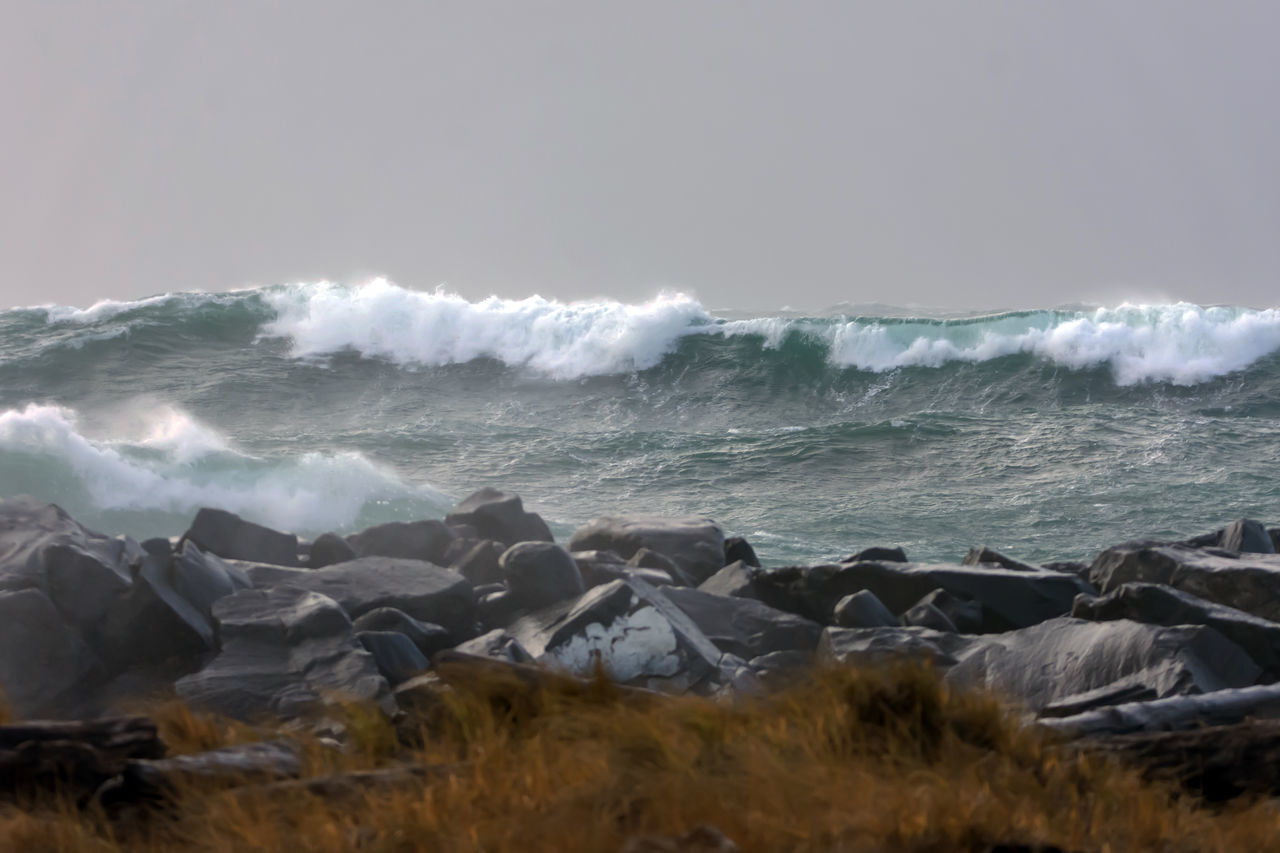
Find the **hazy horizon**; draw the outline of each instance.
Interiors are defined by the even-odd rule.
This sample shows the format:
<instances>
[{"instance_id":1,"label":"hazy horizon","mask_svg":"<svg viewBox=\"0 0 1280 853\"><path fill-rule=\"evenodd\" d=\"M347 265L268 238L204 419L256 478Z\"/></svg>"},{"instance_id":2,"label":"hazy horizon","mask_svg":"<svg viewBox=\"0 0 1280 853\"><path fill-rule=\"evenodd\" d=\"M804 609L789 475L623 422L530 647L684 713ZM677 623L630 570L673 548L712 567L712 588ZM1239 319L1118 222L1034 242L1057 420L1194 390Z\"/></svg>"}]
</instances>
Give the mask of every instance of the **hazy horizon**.
<instances>
[{"instance_id":1,"label":"hazy horizon","mask_svg":"<svg viewBox=\"0 0 1280 853\"><path fill-rule=\"evenodd\" d=\"M1271 42L1280 7L1248 2L853 4L832 2L639 5L385 2L374 5L290 3L20 2L9 8L0 42L0 101L7 119L0 170L0 300L5 306L129 299L167 291L218 290L322 279L352 283L380 275L420 291L442 286L466 296L645 299L662 290L686 291L711 308L820 310L842 302L979 310L1130 301L1274 306L1280 255L1280 121L1270 107L1280 76Z\"/></svg>"}]
</instances>

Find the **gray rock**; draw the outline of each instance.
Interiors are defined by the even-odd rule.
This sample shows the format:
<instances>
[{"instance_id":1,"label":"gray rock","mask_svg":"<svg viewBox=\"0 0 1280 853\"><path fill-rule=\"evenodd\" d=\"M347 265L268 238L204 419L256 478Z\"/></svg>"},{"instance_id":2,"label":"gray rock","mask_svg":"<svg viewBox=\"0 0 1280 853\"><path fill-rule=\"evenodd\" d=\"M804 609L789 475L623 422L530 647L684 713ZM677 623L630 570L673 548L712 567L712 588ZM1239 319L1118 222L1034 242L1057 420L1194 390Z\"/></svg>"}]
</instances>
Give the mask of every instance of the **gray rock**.
<instances>
[{"instance_id":1,"label":"gray rock","mask_svg":"<svg viewBox=\"0 0 1280 853\"><path fill-rule=\"evenodd\" d=\"M841 562L848 563L862 562L866 561L907 563L908 559L903 548L899 546L891 547L873 546L862 550Z\"/></svg>"},{"instance_id":2,"label":"gray rock","mask_svg":"<svg viewBox=\"0 0 1280 853\"><path fill-rule=\"evenodd\" d=\"M1038 721L1041 726L1075 737L1090 737L1120 735L1143 731L1175 731L1237 724L1249 720L1280 720L1280 684L1234 689L1228 689L1200 695L1182 695L1148 701L1125 703L1099 709L1093 709L1074 715Z\"/></svg>"},{"instance_id":3,"label":"gray rock","mask_svg":"<svg viewBox=\"0 0 1280 853\"><path fill-rule=\"evenodd\" d=\"M535 658L510 633L501 629L495 629L458 645L454 650L461 653L519 664L532 663Z\"/></svg>"},{"instance_id":4,"label":"gray rock","mask_svg":"<svg viewBox=\"0 0 1280 853\"><path fill-rule=\"evenodd\" d=\"M494 540L477 540L463 553L450 562L450 566L460 573L476 586L503 581L503 576L499 560L506 549L503 544Z\"/></svg>"},{"instance_id":5,"label":"gray rock","mask_svg":"<svg viewBox=\"0 0 1280 853\"><path fill-rule=\"evenodd\" d=\"M212 508L201 508L182 539L193 542L203 551L228 559L258 562L290 567L297 565L298 540L295 535L277 531L243 519L234 513Z\"/></svg>"},{"instance_id":6,"label":"gray rock","mask_svg":"<svg viewBox=\"0 0 1280 853\"><path fill-rule=\"evenodd\" d=\"M347 700L376 703L388 713L395 712L387 680L379 673L373 657L356 641L350 620L339 604L327 596L301 589L279 586L271 589L248 589L219 600L214 606L221 642L221 651L203 670L178 680L175 687L180 698L195 706L243 720L253 720L269 714L285 718L299 717L329 702Z\"/></svg>"},{"instance_id":7,"label":"gray rock","mask_svg":"<svg viewBox=\"0 0 1280 853\"><path fill-rule=\"evenodd\" d=\"M405 634L391 631L357 631L354 636L373 657L378 670L392 687L400 684L426 671L430 665L428 659Z\"/></svg>"},{"instance_id":8,"label":"gray rock","mask_svg":"<svg viewBox=\"0 0 1280 853\"><path fill-rule=\"evenodd\" d=\"M662 587L672 585L674 581L668 573L659 569L633 567L612 551L572 551L572 555L582 577L585 588L589 589L615 580L637 578L653 586Z\"/></svg>"},{"instance_id":9,"label":"gray rock","mask_svg":"<svg viewBox=\"0 0 1280 853\"><path fill-rule=\"evenodd\" d=\"M507 546L526 541L554 541L551 531L541 517L524 509L521 498L517 495L486 487L472 494L458 505L445 519L449 525L471 525L479 538L496 540Z\"/></svg>"},{"instance_id":10,"label":"gray rock","mask_svg":"<svg viewBox=\"0 0 1280 853\"><path fill-rule=\"evenodd\" d=\"M1276 553L1276 549L1267 530L1264 525L1257 521L1248 519L1241 519L1227 526L1221 533L1220 546L1226 549L1241 552L1272 554Z\"/></svg>"},{"instance_id":11,"label":"gray rock","mask_svg":"<svg viewBox=\"0 0 1280 853\"><path fill-rule=\"evenodd\" d=\"M809 569L802 567L792 567L766 570L738 562L722 568L699 585L697 589L717 595L747 598L758 600L776 609L813 617L804 599L802 586Z\"/></svg>"},{"instance_id":12,"label":"gray rock","mask_svg":"<svg viewBox=\"0 0 1280 853\"><path fill-rule=\"evenodd\" d=\"M1029 564L1013 559L985 546L978 546L970 549L961 564L967 566L996 565L1006 569L1018 571L1037 571L1037 568Z\"/></svg>"},{"instance_id":13,"label":"gray rock","mask_svg":"<svg viewBox=\"0 0 1280 853\"><path fill-rule=\"evenodd\" d=\"M356 632L395 632L405 635L428 660L438 651L452 647L453 639L448 631L440 625L422 622L392 607L381 607L367 612L354 620L353 625Z\"/></svg>"},{"instance_id":14,"label":"gray rock","mask_svg":"<svg viewBox=\"0 0 1280 853\"><path fill-rule=\"evenodd\" d=\"M984 622L983 608L980 602L959 597L943 589L937 589L925 596L913 608L928 605L939 610L959 633L981 634ZM910 621L906 624L924 624Z\"/></svg>"},{"instance_id":15,"label":"gray rock","mask_svg":"<svg viewBox=\"0 0 1280 853\"><path fill-rule=\"evenodd\" d=\"M346 539L334 533L325 533L320 536L312 543L307 562L308 567L314 569L323 567L356 559L357 555L355 549L348 543Z\"/></svg>"},{"instance_id":16,"label":"gray rock","mask_svg":"<svg viewBox=\"0 0 1280 853\"><path fill-rule=\"evenodd\" d=\"M583 580L573 557L563 548L553 543L528 541L516 544L504 552L500 559L500 567L509 593L516 607L523 610L537 610L567 599L575 598L585 591Z\"/></svg>"},{"instance_id":17,"label":"gray rock","mask_svg":"<svg viewBox=\"0 0 1280 853\"><path fill-rule=\"evenodd\" d=\"M412 522L390 522L372 527L347 537L347 541L358 556L363 557L373 556L417 560L438 564L445 564L444 556L455 536L443 522L436 520L421 520Z\"/></svg>"},{"instance_id":18,"label":"gray rock","mask_svg":"<svg viewBox=\"0 0 1280 853\"><path fill-rule=\"evenodd\" d=\"M1271 540L1273 548L1276 552L1280 552L1280 527L1275 527L1271 528L1268 528L1268 535Z\"/></svg>"},{"instance_id":19,"label":"gray rock","mask_svg":"<svg viewBox=\"0 0 1280 853\"><path fill-rule=\"evenodd\" d=\"M956 626L938 607L927 600L923 600L907 610L901 617L901 623L905 626L921 627L944 632L957 632Z\"/></svg>"},{"instance_id":20,"label":"gray rock","mask_svg":"<svg viewBox=\"0 0 1280 853\"><path fill-rule=\"evenodd\" d=\"M868 590L862 590L842 598L833 610L833 621L836 626L847 628L863 628L896 627L900 624L898 618L894 616L874 594Z\"/></svg>"},{"instance_id":21,"label":"gray rock","mask_svg":"<svg viewBox=\"0 0 1280 853\"><path fill-rule=\"evenodd\" d=\"M751 566L760 567L760 562L753 548L745 538L736 536L726 538L725 541L723 565L728 565L740 561Z\"/></svg>"},{"instance_id":22,"label":"gray rock","mask_svg":"<svg viewBox=\"0 0 1280 853\"><path fill-rule=\"evenodd\" d=\"M1072 610L1072 617L1094 621L1125 619L1156 625L1205 625L1213 628L1246 651L1264 672L1261 678L1269 682L1280 679L1280 624L1253 616L1243 611L1209 601L1167 586L1145 583L1128 583L1101 597L1079 596Z\"/></svg>"},{"instance_id":23,"label":"gray rock","mask_svg":"<svg viewBox=\"0 0 1280 853\"><path fill-rule=\"evenodd\" d=\"M724 534L720 526L709 518L692 516L673 518L638 516L596 518L573 534L569 544L570 551L611 550L628 560L643 547L668 557L694 583L702 583L724 566Z\"/></svg>"},{"instance_id":24,"label":"gray rock","mask_svg":"<svg viewBox=\"0 0 1280 853\"><path fill-rule=\"evenodd\" d=\"M1127 583L1140 582L1164 584L1207 600L1232 607L1271 621L1280 621L1280 555L1243 553L1216 548L1199 548L1143 542L1133 542L1107 549L1096 558L1090 570L1090 578L1104 594Z\"/></svg>"},{"instance_id":25,"label":"gray rock","mask_svg":"<svg viewBox=\"0 0 1280 853\"><path fill-rule=\"evenodd\" d=\"M648 548L641 547L625 563L633 569L646 569L661 572L667 577L683 586L691 586L688 578L674 561L663 555Z\"/></svg>"},{"instance_id":26,"label":"gray rock","mask_svg":"<svg viewBox=\"0 0 1280 853\"><path fill-rule=\"evenodd\" d=\"M719 596L699 590L682 587L671 587L662 589L662 594L683 611L722 652L736 654L746 659L758 657L776 651L800 649L810 653L815 649L822 630L821 626L805 618L769 607L761 602L750 599Z\"/></svg>"},{"instance_id":27,"label":"gray rock","mask_svg":"<svg viewBox=\"0 0 1280 853\"><path fill-rule=\"evenodd\" d=\"M974 638L950 632L941 632L922 627L840 628L831 627L824 630L815 656L823 663L837 663L859 666L879 666L905 659L928 661L942 670L955 666L964 652L980 641Z\"/></svg>"},{"instance_id":28,"label":"gray rock","mask_svg":"<svg viewBox=\"0 0 1280 853\"><path fill-rule=\"evenodd\" d=\"M98 670L98 662L76 631L66 624L50 600L39 589L30 588L16 591L0 591L0 650L0 690L14 712L21 716L52 712L55 705Z\"/></svg>"},{"instance_id":29,"label":"gray rock","mask_svg":"<svg viewBox=\"0 0 1280 853\"><path fill-rule=\"evenodd\" d=\"M614 680L653 688L683 691L720 677L719 664L722 654L686 615L655 588L635 579L616 581L594 588L576 600L565 602L522 618L509 627L509 631L536 660L583 676L592 674L598 661Z\"/></svg>"},{"instance_id":30,"label":"gray rock","mask_svg":"<svg viewBox=\"0 0 1280 853\"><path fill-rule=\"evenodd\" d=\"M322 594L335 600L353 619L379 607L393 607L420 621L440 625L459 641L472 635L476 614L472 586L459 573L423 561L378 557L366 557L314 570L293 570L267 565L249 565L245 571L256 588L285 585Z\"/></svg>"}]
</instances>

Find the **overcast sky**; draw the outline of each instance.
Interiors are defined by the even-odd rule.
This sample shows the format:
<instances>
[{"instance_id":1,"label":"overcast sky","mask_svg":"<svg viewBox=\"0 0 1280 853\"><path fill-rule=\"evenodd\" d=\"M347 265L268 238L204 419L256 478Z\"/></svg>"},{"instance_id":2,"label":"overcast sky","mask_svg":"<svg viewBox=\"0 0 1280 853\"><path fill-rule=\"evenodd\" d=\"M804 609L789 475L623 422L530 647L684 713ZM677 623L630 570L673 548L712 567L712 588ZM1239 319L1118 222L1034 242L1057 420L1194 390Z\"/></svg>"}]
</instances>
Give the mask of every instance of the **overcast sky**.
<instances>
[{"instance_id":1,"label":"overcast sky","mask_svg":"<svg viewBox=\"0 0 1280 853\"><path fill-rule=\"evenodd\" d=\"M705 2L701 0L376 2L8 0L0 15L0 303L87 303L101 298L318 279L356 281L378 273L417 289L444 284L465 295L645 298L663 288L685 289L711 307L816 308L844 300L977 308L1168 298L1256 305L1280 305L1280 3L1152 0L961 2Z\"/></svg>"}]
</instances>

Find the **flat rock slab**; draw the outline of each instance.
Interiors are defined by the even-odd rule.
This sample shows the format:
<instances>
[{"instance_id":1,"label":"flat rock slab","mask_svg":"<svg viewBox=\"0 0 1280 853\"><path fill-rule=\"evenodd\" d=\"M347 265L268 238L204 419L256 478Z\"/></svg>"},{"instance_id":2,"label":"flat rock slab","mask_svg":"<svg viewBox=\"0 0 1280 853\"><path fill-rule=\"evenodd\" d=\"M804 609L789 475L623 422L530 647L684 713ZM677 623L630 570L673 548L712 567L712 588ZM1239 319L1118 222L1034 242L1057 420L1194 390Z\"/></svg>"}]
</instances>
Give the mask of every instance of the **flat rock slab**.
<instances>
[{"instance_id":1,"label":"flat rock slab","mask_svg":"<svg viewBox=\"0 0 1280 853\"><path fill-rule=\"evenodd\" d=\"M471 584L458 572L422 561L379 557L366 557L313 570L292 570L270 565L249 565L246 572L255 587L286 585L322 594L335 600L353 620L379 607L393 607L417 620L442 626L460 641L472 635L475 621L475 602Z\"/></svg>"},{"instance_id":2,"label":"flat rock slab","mask_svg":"<svg viewBox=\"0 0 1280 853\"><path fill-rule=\"evenodd\" d=\"M1090 569L1090 578L1104 594L1126 583L1143 582L1167 585L1209 601L1220 603L1271 621L1280 621L1280 554L1239 553L1216 548L1204 548L1146 543L1132 543L1108 549L1099 554Z\"/></svg>"},{"instance_id":3,"label":"flat rock slab","mask_svg":"<svg viewBox=\"0 0 1280 853\"><path fill-rule=\"evenodd\" d=\"M1280 720L1280 684L1223 690L1201 695L1177 696L1148 701L1123 703L1070 716L1039 720L1038 724L1068 736L1079 737L1106 736L1146 731L1172 731L1208 726L1237 724L1251 718Z\"/></svg>"},{"instance_id":4,"label":"flat rock slab","mask_svg":"<svg viewBox=\"0 0 1280 853\"><path fill-rule=\"evenodd\" d=\"M721 651L738 655L747 660L777 651L792 650L813 651L816 647L823 627L811 620L770 607L761 602L750 599L716 595L696 589L679 587L663 587L662 594L684 612Z\"/></svg>"},{"instance_id":5,"label":"flat rock slab","mask_svg":"<svg viewBox=\"0 0 1280 853\"><path fill-rule=\"evenodd\" d=\"M689 516L671 518L643 515L607 516L596 518L573 534L568 547L570 551L611 550L628 560L644 547L667 558L696 585L704 581L725 565L725 537L721 526L707 517Z\"/></svg>"}]
</instances>

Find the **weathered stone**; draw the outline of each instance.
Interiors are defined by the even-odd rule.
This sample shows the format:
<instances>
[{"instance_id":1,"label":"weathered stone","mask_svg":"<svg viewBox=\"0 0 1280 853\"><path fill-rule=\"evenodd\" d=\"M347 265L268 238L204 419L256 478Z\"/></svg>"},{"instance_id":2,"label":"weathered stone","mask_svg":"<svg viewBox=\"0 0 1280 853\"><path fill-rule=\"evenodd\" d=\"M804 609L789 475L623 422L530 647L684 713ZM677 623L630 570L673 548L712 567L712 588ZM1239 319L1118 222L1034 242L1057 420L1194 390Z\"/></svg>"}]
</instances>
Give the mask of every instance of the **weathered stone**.
<instances>
[{"instance_id":1,"label":"weathered stone","mask_svg":"<svg viewBox=\"0 0 1280 853\"><path fill-rule=\"evenodd\" d=\"M674 561L659 553L648 548L640 548L625 563L633 569L646 569L661 572L678 584L684 586L690 586L689 579Z\"/></svg>"},{"instance_id":2,"label":"weathered stone","mask_svg":"<svg viewBox=\"0 0 1280 853\"><path fill-rule=\"evenodd\" d=\"M471 524L479 538L496 540L507 546L526 541L554 541L551 531L541 517L535 513L525 512L520 496L486 487L474 493L460 503L445 519L449 525Z\"/></svg>"},{"instance_id":3,"label":"weathered stone","mask_svg":"<svg viewBox=\"0 0 1280 853\"><path fill-rule=\"evenodd\" d=\"M922 598L912 609L925 605L931 606L940 612L954 627L957 632L974 634L982 632L984 622L982 606L980 602L959 597L943 589L937 589ZM904 624L924 624L916 622L907 622Z\"/></svg>"},{"instance_id":4,"label":"weathered stone","mask_svg":"<svg viewBox=\"0 0 1280 853\"><path fill-rule=\"evenodd\" d=\"M453 651L459 653L479 657L495 659L518 664L530 663L535 659L511 634L501 629L496 629L458 645Z\"/></svg>"},{"instance_id":5,"label":"weathered stone","mask_svg":"<svg viewBox=\"0 0 1280 853\"><path fill-rule=\"evenodd\" d=\"M1280 684L1234 689L1226 689L1200 695L1181 695L1148 701L1136 701L1051 719L1040 719L1039 725L1076 737L1087 737L1125 734L1134 732L1182 730L1210 726L1237 724L1249 719L1280 720Z\"/></svg>"},{"instance_id":6,"label":"weathered stone","mask_svg":"<svg viewBox=\"0 0 1280 853\"><path fill-rule=\"evenodd\" d=\"M759 567L761 564L753 548L745 538L736 536L726 538L725 541L723 565L727 565L740 561L751 566Z\"/></svg>"},{"instance_id":7,"label":"weathered stone","mask_svg":"<svg viewBox=\"0 0 1280 853\"><path fill-rule=\"evenodd\" d=\"M506 549L502 543L492 540L480 540L475 542L464 552L448 564L476 586L503 581L503 575L499 560Z\"/></svg>"},{"instance_id":8,"label":"weathered stone","mask_svg":"<svg viewBox=\"0 0 1280 853\"><path fill-rule=\"evenodd\" d=\"M196 544L201 550L224 558L265 563L282 566L297 566L298 541L296 535L279 532L246 520L233 513L213 508L201 508L182 539Z\"/></svg>"},{"instance_id":9,"label":"weathered stone","mask_svg":"<svg viewBox=\"0 0 1280 853\"><path fill-rule=\"evenodd\" d=\"M582 578L585 588L589 589L618 579L637 578L656 587L671 586L674 580L667 572L657 569L631 567L615 553L607 551L585 551L571 552Z\"/></svg>"},{"instance_id":10,"label":"weathered stone","mask_svg":"<svg viewBox=\"0 0 1280 853\"><path fill-rule=\"evenodd\" d=\"M662 594L683 611L722 652L736 654L748 660L775 651L799 649L810 653L816 646L823 627L810 620L775 609L753 599L719 596L699 590L681 587L670 587L662 590Z\"/></svg>"},{"instance_id":11,"label":"weathered stone","mask_svg":"<svg viewBox=\"0 0 1280 853\"><path fill-rule=\"evenodd\" d=\"M904 549L899 546L891 547L873 546L860 551L841 562L852 563L868 561L877 562L891 562L904 563L908 562Z\"/></svg>"},{"instance_id":12,"label":"weathered stone","mask_svg":"<svg viewBox=\"0 0 1280 853\"><path fill-rule=\"evenodd\" d=\"M817 659L825 663L838 663L861 666L877 666L906 659L930 662L942 670L955 665L963 653L979 640L951 632L941 632L921 627L888 627L884 628L826 628L822 634L816 654Z\"/></svg>"},{"instance_id":13,"label":"weathered stone","mask_svg":"<svg viewBox=\"0 0 1280 853\"><path fill-rule=\"evenodd\" d=\"M22 716L51 710L57 701L94 673L99 667L97 660L76 631L67 625L48 598L38 589L27 589L0 592L0 683L0 691L15 712Z\"/></svg>"},{"instance_id":14,"label":"weathered stone","mask_svg":"<svg viewBox=\"0 0 1280 853\"><path fill-rule=\"evenodd\" d=\"M1167 585L1204 599L1235 608L1265 619L1280 621L1280 555L1243 553L1216 548L1191 548L1186 546L1133 542L1107 549L1096 558L1090 570L1090 578L1104 594L1130 582L1147 582Z\"/></svg>"},{"instance_id":15,"label":"weathered stone","mask_svg":"<svg viewBox=\"0 0 1280 853\"><path fill-rule=\"evenodd\" d=\"M439 625L422 622L392 607L381 607L367 612L354 620L353 624L356 631L396 632L405 635L428 660L438 651L452 647L453 639L448 630Z\"/></svg>"},{"instance_id":16,"label":"weathered stone","mask_svg":"<svg viewBox=\"0 0 1280 853\"><path fill-rule=\"evenodd\" d=\"M898 618L894 616L870 590L862 590L842 598L833 610L833 621L836 626L847 628L863 628L896 627L900 624Z\"/></svg>"},{"instance_id":17,"label":"weathered stone","mask_svg":"<svg viewBox=\"0 0 1280 853\"><path fill-rule=\"evenodd\" d=\"M655 588L635 579L615 581L592 589L578 599L562 603L519 620L508 627L511 634L540 662L562 668L580 676L592 674L598 662L617 681L678 690L688 689L718 676L721 653L687 616Z\"/></svg>"},{"instance_id":18,"label":"weathered stone","mask_svg":"<svg viewBox=\"0 0 1280 853\"><path fill-rule=\"evenodd\" d=\"M628 560L641 548L648 548L670 559L695 584L705 581L724 566L724 534L720 526L709 518L692 516L677 518L665 518L654 516L599 517L575 532L569 543L569 551L612 550Z\"/></svg>"},{"instance_id":19,"label":"weathered stone","mask_svg":"<svg viewBox=\"0 0 1280 853\"><path fill-rule=\"evenodd\" d=\"M500 559L500 565L507 588L517 608L524 610L535 610L581 595L585 589L581 575L573 558L565 549L551 542L530 542L517 543L504 552Z\"/></svg>"},{"instance_id":20,"label":"weathered stone","mask_svg":"<svg viewBox=\"0 0 1280 853\"><path fill-rule=\"evenodd\" d=\"M738 562L722 568L697 587L701 590L717 595L747 598L758 600L776 609L812 617L804 599L801 587L809 569L802 567L791 567L779 569L761 569Z\"/></svg>"},{"instance_id":21,"label":"weathered stone","mask_svg":"<svg viewBox=\"0 0 1280 853\"><path fill-rule=\"evenodd\" d=\"M255 588L286 585L323 594L337 601L353 619L379 607L393 607L421 621L440 625L458 640L471 636L475 620L475 604L471 585L457 572L422 561L379 557L366 557L314 570L292 570L266 565L251 565L245 569Z\"/></svg>"},{"instance_id":22,"label":"weathered stone","mask_svg":"<svg viewBox=\"0 0 1280 853\"><path fill-rule=\"evenodd\" d=\"M1221 534L1220 547L1230 550L1240 552L1275 554L1276 550L1267 530L1264 525L1257 521L1249 519L1240 519L1224 528Z\"/></svg>"},{"instance_id":23,"label":"weathered stone","mask_svg":"<svg viewBox=\"0 0 1280 853\"><path fill-rule=\"evenodd\" d=\"M1096 621L1127 619L1155 625L1205 625L1213 628L1246 651L1263 671L1261 678L1269 682L1280 679L1280 624L1253 616L1243 611L1209 601L1167 586L1145 583L1128 583L1101 597L1079 596L1072 609L1072 617Z\"/></svg>"},{"instance_id":24,"label":"weathered stone","mask_svg":"<svg viewBox=\"0 0 1280 853\"><path fill-rule=\"evenodd\" d=\"M320 536L312 543L307 562L309 568L315 569L352 560L357 557L355 549L349 544L345 538L333 533L325 533Z\"/></svg>"},{"instance_id":25,"label":"weathered stone","mask_svg":"<svg viewBox=\"0 0 1280 853\"><path fill-rule=\"evenodd\" d=\"M429 661L415 645L409 637L401 633L390 631L357 631L354 636L373 657L378 670L392 687L420 674L430 667Z\"/></svg>"},{"instance_id":26,"label":"weathered stone","mask_svg":"<svg viewBox=\"0 0 1280 853\"><path fill-rule=\"evenodd\" d=\"M921 627L944 632L957 632L956 627L946 614L929 601L923 600L907 610L901 617L901 623L905 626Z\"/></svg>"},{"instance_id":27,"label":"weathered stone","mask_svg":"<svg viewBox=\"0 0 1280 853\"><path fill-rule=\"evenodd\" d=\"M445 564L444 556L454 537L452 532L443 522L436 520L422 520L411 522L390 522L372 527L347 537L347 541L358 556L363 557L375 556L423 561L438 564Z\"/></svg>"},{"instance_id":28,"label":"weathered stone","mask_svg":"<svg viewBox=\"0 0 1280 853\"><path fill-rule=\"evenodd\" d=\"M302 715L332 700L374 701L390 714L394 709L388 684L379 673L374 660L356 640L349 617L335 600L319 593L283 586L268 589L244 589L215 603L213 613L218 622L222 650L203 670L176 681L177 694L192 705L248 721L268 714L288 718ZM298 572L306 576L319 572Z\"/></svg>"},{"instance_id":29,"label":"weathered stone","mask_svg":"<svg viewBox=\"0 0 1280 853\"><path fill-rule=\"evenodd\" d=\"M1018 571L1037 571L1036 567L1006 556L986 546L978 546L970 549L961 564L967 566L996 565L1006 569Z\"/></svg>"}]
</instances>

